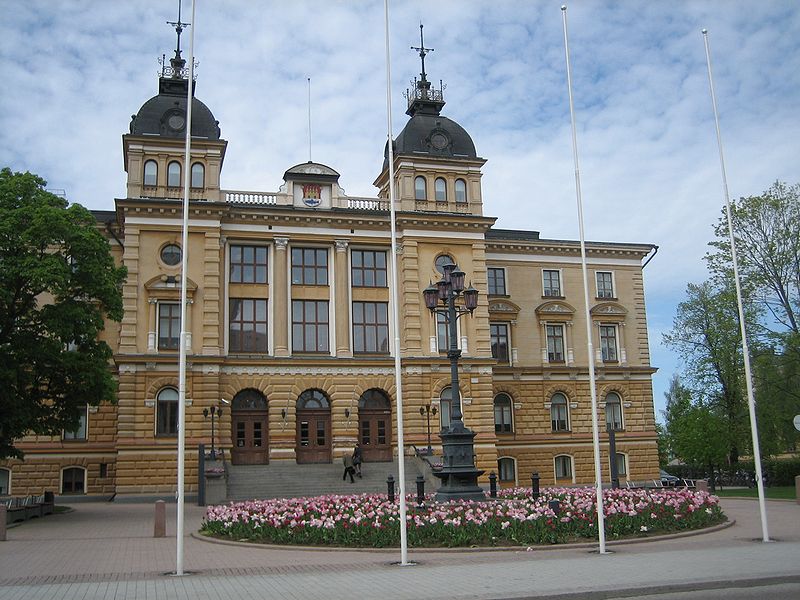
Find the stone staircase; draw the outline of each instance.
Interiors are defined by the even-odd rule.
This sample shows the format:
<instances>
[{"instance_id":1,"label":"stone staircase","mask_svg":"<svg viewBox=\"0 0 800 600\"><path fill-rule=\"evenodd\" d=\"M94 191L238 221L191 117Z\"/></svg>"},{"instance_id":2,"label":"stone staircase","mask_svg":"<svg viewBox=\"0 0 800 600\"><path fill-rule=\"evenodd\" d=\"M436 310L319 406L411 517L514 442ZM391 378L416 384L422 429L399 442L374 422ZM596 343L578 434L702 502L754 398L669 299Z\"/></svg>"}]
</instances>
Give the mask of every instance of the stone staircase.
<instances>
[{"instance_id":1,"label":"stone staircase","mask_svg":"<svg viewBox=\"0 0 800 600\"><path fill-rule=\"evenodd\" d=\"M396 481L395 490L399 495L398 466L396 457L393 462L367 463L362 464L362 478L355 477L355 483L342 480L343 466L339 460L331 464L296 464L292 461L275 461L267 465L226 465L227 475L227 501L292 497L303 497L334 494L387 493L387 478L391 474ZM414 456L405 458L406 494L416 494L416 477L421 474L426 478L425 491L430 493L438 489L438 480L432 477L430 466L423 460Z\"/></svg>"}]
</instances>

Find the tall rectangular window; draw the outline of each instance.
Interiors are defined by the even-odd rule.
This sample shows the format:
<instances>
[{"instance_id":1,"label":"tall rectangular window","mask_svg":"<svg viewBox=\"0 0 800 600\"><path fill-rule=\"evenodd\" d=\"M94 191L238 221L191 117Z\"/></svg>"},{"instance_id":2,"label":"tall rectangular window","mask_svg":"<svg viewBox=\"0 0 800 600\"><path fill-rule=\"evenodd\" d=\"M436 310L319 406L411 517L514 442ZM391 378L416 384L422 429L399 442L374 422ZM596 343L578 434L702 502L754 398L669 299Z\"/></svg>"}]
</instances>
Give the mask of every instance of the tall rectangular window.
<instances>
[{"instance_id":1,"label":"tall rectangular window","mask_svg":"<svg viewBox=\"0 0 800 600\"><path fill-rule=\"evenodd\" d=\"M546 325L547 346L549 362L564 362L564 334L563 325Z\"/></svg>"},{"instance_id":2,"label":"tall rectangular window","mask_svg":"<svg viewBox=\"0 0 800 600\"><path fill-rule=\"evenodd\" d=\"M490 325L491 346L492 356L498 360L498 362L507 363L509 359L508 346L508 324L490 324Z\"/></svg>"},{"instance_id":3,"label":"tall rectangular window","mask_svg":"<svg viewBox=\"0 0 800 600\"><path fill-rule=\"evenodd\" d=\"M543 296L548 297L561 297L562 295L560 277L560 271L556 270L545 270L543 272Z\"/></svg>"},{"instance_id":4,"label":"tall rectangular window","mask_svg":"<svg viewBox=\"0 0 800 600\"><path fill-rule=\"evenodd\" d=\"M615 297L613 286L613 276L612 272L596 272L597 298L605 298L609 299Z\"/></svg>"},{"instance_id":5,"label":"tall rectangular window","mask_svg":"<svg viewBox=\"0 0 800 600\"><path fill-rule=\"evenodd\" d=\"M242 299L230 298L229 336L229 351L234 352L253 352L266 353L268 348L267 339L267 299Z\"/></svg>"},{"instance_id":6,"label":"tall rectangular window","mask_svg":"<svg viewBox=\"0 0 800 600\"><path fill-rule=\"evenodd\" d=\"M292 352L329 352L329 329L328 302L311 300L292 300Z\"/></svg>"},{"instance_id":7,"label":"tall rectangular window","mask_svg":"<svg viewBox=\"0 0 800 600\"><path fill-rule=\"evenodd\" d=\"M353 250L351 254L351 267L352 283L353 287L387 287L387 272L386 251Z\"/></svg>"},{"instance_id":8,"label":"tall rectangular window","mask_svg":"<svg viewBox=\"0 0 800 600\"><path fill-rule=\"evenodd\" d=\"M68 440L85 441L87 438L87 431L88 407L86 405L80 409L81 413L79 419L79 424L74 430L70 431L64 430L63 435L63 440Z\"/></svg>"},{"instance_id":9,"label":"tall rectangular window","mask_svg":"<svg viewBox=\"0 0 800 600\"><path fill-rule=\"evenodd\" d=\"M310 248L292 248L291 256L292 264L292 284L299 285L328 285L328 253L327 249Z\"/></svg>"},{"instance_id":10,"label":"tall rectangular window","mask_svg":"<svg viewBox=\"0 0 800 600\"><path fill-rule=\"evenodd\" d=\"M605 362L614 362L618 361L617 344L617 330L616 325L604 325L600 324L600 336L602 359Z\"/></svg>"},{"instance_id":11,"label":"tall rectangular window","mask_svg":"<svg viewBox=\"0 0 800 600\"><path fill-rule=\"evenodd\" d=\"M388 304L381 302L353 302L353 352L370 353L389 353L388 316Z\"/></svg>"},{"instance_id":12,"label":"tall rectangular window","mask_svg":"<svg viewBox=\"0 0 800 600\"><path fill-rule=\"evenodd\" d=\"M487 268L488 282L488 293L491 295L506 295L505 269L501 268Z\"/></svg>"},{"instance_id":13,"label":"tall rectangular window","mask_svg":"<svg viewBox=\"0 0 800 600\"><path fill-rule=\"evenodd\" d=\"M158 302L158 350L175 350L179 349L180 334L180 305L177 303L170 303Z\"/></svg>"},{"instance_id":14,"label":"tall rectangular window","mask_svg":"<svg viewBox=\"0 0 800 600\"><path fill-rule=\"evenodd\" d=\"M437 341L438 352L446 352L449 348L449 342L447 318L444 314L436 312Z\"/></svg>"},{"instance_id":15,"label":"tall rectangular window","mask_svg":"<svg viewBox=\"0 0 800 600\"><path fill-rule=\"evenodd\" d=\"M230 245L230 283L255 283L260 284L267 283L267 247L260 246Z\"/></svg>"}]
</instances>

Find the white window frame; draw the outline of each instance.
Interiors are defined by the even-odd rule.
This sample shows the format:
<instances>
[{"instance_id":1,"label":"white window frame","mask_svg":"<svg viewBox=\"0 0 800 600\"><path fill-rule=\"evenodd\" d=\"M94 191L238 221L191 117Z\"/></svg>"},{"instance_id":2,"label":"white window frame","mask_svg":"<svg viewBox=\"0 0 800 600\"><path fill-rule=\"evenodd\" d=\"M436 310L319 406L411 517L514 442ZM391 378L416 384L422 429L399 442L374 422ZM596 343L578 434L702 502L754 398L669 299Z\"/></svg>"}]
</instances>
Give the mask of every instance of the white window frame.
<instances>
[{"instance_id":1,"label":"white window frame","mask_svg":"<svg viewBox=\"0 0 800 600\"><path fill-rule=\"evenodd\" d=\"M7 488L4 495L10 496L12 487L12 469L5 467L0 467L0 472L6 473L6 478Z\"/></svg>"},{"instance_id":2,"label":"white window frame","mask_svg":"<svg viewBox=\"0 0 800 600\"><path fill-rule=\"evenodd\" d=\"M438 320L440 314L444 320L447 317L435 311L431 316L433 321L434 335L436 351L437 354L446 353L449 349L449 336L445 339L446 343L444 348L439 347L439 334L438 327L439 323ZM462 351L461 323L460 319L456 321L457 337L457 347ZM447 325L447 329L449 330L449 325Z\"/></svg>"},{"instance_id":3,"label":"white window frame","mask_svg":"<svg viewBox=\"0 0 800 600\"><path fill-rule=\"evenodd\" d=\"M181 341L180 336L180 330L178 334L178 346L174 348L162 348L160 347L161 307L165 305L170 305L177 306L180 310L180 301L178 300L158 299L156 308L155 347L157 352L176 352L180 350L180 345Z\"/></svg>"},{"instance_id":4,"label":"white window frame","mask_svg":"<svg viewBox=\"0 0 800 600\"><path fill-rule=\"evenodd\" d=\"M605 424L606 424L606 429L608 429L608 408L609 404L617 404L619 407L619 417L620 427L614 431L625 431L625 417L623 407L623 401L621 396L617 391L612 391L607 393L603 403ZM608 402L608 396L611 394L616 395L620 402Z\"/></svg>"},{"instance_id":5,"label":"white window frame","mask_svg":"<svg viewBox=\"0 0 800 600\"><path fill-rule=\"evenodd\" d=\"M461 204L465 204L469 202L467 186L467 181L463 178L457 178L454 183L454 198L457 203ZM458 200L458 184L459 182L463 183L464 187L464 196L463 200Z\"/></svg>"},{"instance_id":6,"label":"white window frame","mask_svg":"<svg viewBox=\"0 0 800 600\"><path fill-rule=\"evenodd\" d=\"M545 344L547 355L547 362L558 364L567 362L566 324L561 322L545 322ZM550 359L550 349L549 342L548 327L558 327L561 329L562 351L562 360Z\"/></svg>"},{"instance_id":7,"label":"white window frame","mask_svg":"<svg viewBox=\"0 0 800 600\"><path fill-rule=\"evenodd\" d=\"M428 201L427 192L427 178L422 175L416 175L414 179L414 196L415 200L420 201ZM421 179L424 183L424 186L422 190L423 192L423 197L418 197L417 181Z\"/></svg>"},{"instance_id":8,"label":"white window frame","mask_svg":"<svg viewBox=\"0 0 800 600\"><path fill-rule=\"evenodd\" d=\"M604 271L599 270L595 272L596 298L600 300L612 300L617 298L616 289L615 273L613 270L609 271L606 270ZM601 274L611 274L611 296L600 296L599 275Z\"/></svg>"},{"instance_id":9,"label":"white window frame","mask_svg":"<svg viewBox=\"0 0 800 600\"><path fill-rule=\"evenodd\" d=\"M624 471L618 471L618 476L627 478L628 476L629 462L629 458L627 453L621 452L617 452L616 456L622 458L623 466ZM611 464L609 461L609 477L611 473Z\"/></svg>"},{"instance_id":10,"label":"white window frame","mask_svg":"<svg viewBox=\"0 0 800 600\"><path fill-rule=\"evenodd\" d=\"M506 267L496 266L487 266L487 295L504 296L509 296L510 294L508 274ZM499 270L503 272L503 281L504 289L503 293L491 292L489 291L488 280L488 269Z\"/></svg>"},{"instance_id":11,"label":"white window frame","mask_svg":"<svg viewBox=\"0 0 800 600\"><path fill-rule=\"evenodd\" d=\"M569 454L560 454L553 457L553 466L554 480L557 484L558 480L571 479L572 483L575 484L575 461L573 456ZM558 466L557 466L559 458L568 458L570 466L570 474L562 477L558 477Z\"/></svg>"},{"instance_id":12,"label":"white window frame","mask_svg":"<svg viewBox=\"0 0 800 600\"><path fill-rule=\"evenodd\" d=\"M175 189L182 187L182 172L183 166L181 162L177 160L171 160L167 165L167 169L166 173L167 177L167 187ZM178 164L178 179L177 183L171 183L171 172L170 167L174 164Z\"/></svg>"},{"instance_id":13,"label":"white window frame","mask_svg":"<svg viewBox=\"0 0 800 600\"><path fill-rule=\"evenodd\" d=\"M620 352L619 327L617 323L606 323L600 322L598 325L598 334L601 357L602 361L605 362L617 363L621 362ZM611 328L614 330L614 347L615 359L607 358L605 354L604 338L602 332L604 327Z\"/></svg>"},{"instance_id":14,"label":"white window frame","mask_svg":"<svg viewBox=\"0 0 800 600\"><path fill-rule=\"evenodd\" d=\"M510 394L501 391L494 395L493 400L493 419L495 427L495 434L512 434L515 432L514 423L514 401ZM509 423L510 428L509 431L505 431L497 432L496 429L497 425L496 412L496 399L502 395L507 397L509 401L508 407L509 411Z\"/></svg>"},{"instance_id":15,"label":"white window frame","mask_svg":"<svg viewBox=\"0 0 800 600\"><path fill-rule=\"evenodd\" d=\"M159 397L161 393L168 389L175 391L175 392L178 397L174 400L175 410L178 411L180 398L179 391L176 386L169 385L165 385L156 392L154 400L154 437L161 439L172 439L179 434L179 430L180 424L176 416L176 429L175 433L163 432L159 432L159 405L163 403L174 402L171 400L165 400L159 401Z\"/></svg>"},{"instance_id":16,"label":"white window frame","mask_svg":"<svg viewBox=\"0 0 800 600\"><path fill-rule=\"evenodd\" d=\"M434 181L434 198L436 202L448 202L447 193L447 180L443 177L436 177ZM437 188L440 181L443 185L443 198L440 199L439 195L439 191Z\"/></svg>"},{"instance_id":17,"label":"white window frame","mask_svg":"<svg viewBox=\"0 0 800 600\"><path fill-rule=\"evenodd\" d=\"M541 276L542 292L542 297L547 298L564 298L564 285L562 269L560 268L542 268ZM547 293L548 291L545 284L545 272L554 272L558 273L559 294L558 295Z\"/></svg>"},{"instance_id":18,"label":"white window frame","mask_svg":"<svg viewBox=\"0 0 800 600\"><path fill-rule=\"evenodd\" d=\"M507 356L505 361L501 361L501 358L494 358L498 361L498 365L512 364L511 347L512 347L511 338L511 324L507 321L490 321L490 347L492 342L491 329L492 326L504 326L506 329L506 346Z\"/></svg>"},{"instance_id":19,"label":"white window frame","mask_svg":"<svg viewBox=\"0 0 800 600\"><path fill-rule=\"evenodd\" d=\"M517 461L515 457L509 456L498 456L497 462L498 478L498 482L502 482L504 483L513 481L515 486L518 485L518 478ZM511 479L503 479L501 475L501 471L500 464L501 461L510 461L512 466L512 470L513 476Z\"/></svg>"},{"instance_id":20,"label":"white window frame","mask_svg":"<svg viewBox=\"0 0 800 600\"><path fill-rule=\"evenodd\" d=\"M143 164L142 179L142 185L145 187L156 187L158 184L158 176L159 166L157 161L153 159L146 159ZM152 163L155 167L155 179L152 183L148 183L147 178L147 166Z\"/></svg>"},{"instance_id":21,"label":"white window frame","mask_svg":"<svg viewBox=\"0 0 800 600\"><path fill-rule=\"evenodd\" d=\"M88 439L89 430L88 405L83 406L83 425L78 427L75 431L62 430L62 440L72 442L86 442ZM83 437L77 437L74 435L76 431L80 431L80 429L83 429Z\"/></svg>"},{"instance_id":22,"label":"white window frame","mask_svg":"<svg viewBox=\"0 0 800 600\"><path fill-rule=\"evenodd\" d=\"M550 409L551 431L553 433L571 432L570 415L570 400L564 392L554 392L550 398ZM554 419L553 410L554 405L559 406L563 404L559 403L554 403L553 400L558 394L564 398L563 405L566 411L565 429L556 429L552 427Z\"/></svg>"},{"instance_id":23,"label":"white window frame","mask_svg":"<svg viewBox=\"0 0 800 600\"><path fill-rule=\"evenodd\" d=\"M79 465L67 465L60 469L59 482L59 495L64 495L63 487L64 483L64 472L69 469L79 469L83 471L84 478L83 485L83 490L82 494L72 493L67 495L86 495L88 492L88 470L85 466Z\"/></svg>"}]
</instances>

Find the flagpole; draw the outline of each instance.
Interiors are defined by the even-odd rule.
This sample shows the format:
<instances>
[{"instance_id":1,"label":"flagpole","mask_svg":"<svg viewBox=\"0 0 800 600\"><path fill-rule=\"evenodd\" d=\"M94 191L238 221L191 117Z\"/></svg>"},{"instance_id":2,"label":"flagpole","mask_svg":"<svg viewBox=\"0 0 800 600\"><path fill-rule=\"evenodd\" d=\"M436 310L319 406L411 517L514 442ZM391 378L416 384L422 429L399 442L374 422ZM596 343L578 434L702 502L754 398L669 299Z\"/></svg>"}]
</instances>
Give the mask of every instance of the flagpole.
<instances>
[{"instance_id":1,"label":"flagpole","mask_svg":"<svg viewBox=\"0 0 800 600\"><path fill-rule=\"evenodd\" d=\"M192 110L193 90L193 50L195 23L195 0L192 0L192 7L190 29L189 61L186 119L185 155L183 169L183 212L182 235L181 296L181 324L179 358L178 439L177 510L176 545L176 575L180 576L184 574L183 566L184 558L184 489L185 467L185 432L186 416L185 412L186 388L187 335L186 327L187 313L188 228L189 214L190 166Z\"/></svg>"},{"instance_id":2,"label":"flagpole","mask_svg":"<svg viewBox=\"0 0 800 600\"><path fill-rule=\"evenodd\" d=\"M756 475L763 542L770 542L768 528L761 463L761 457L754 398L749 349L747 340L746 327L736 249L726 172L712 70L710 48L707 29L702 29L706 56L709 81L722 179L734 278L737 297L737 304L741 335L746 387Z\"/></svg>"},{"instance_id":3,"label":"flagpole","mask_svg":"<svg viewBox=\"0 0 800 600\"><path fill-rule=\"evenodd\" d=\"M408 560L407 535L405 474L404 451L404 432L400 332L400 307L398 289L397 237L395 217L394 161L392 127L391 80L390 57L389 16L388 0L384 0L385 26L385 43L387 86L386 92L387 104L387 134L389 173L389 202L390 210L392 285L391 294L394 311L394 349L397 408L398 453L399 505L401 556L401 566L407 566L411 564Z\"/></svg>"},{"instance_id":4,"label":"flagpole","mask_svg":"<svg viewBox=\"0 0 800 600\"><path fill-rule=\"evenodd\" d=\"M561 5L565 50L569 102L571 123L573 156L575 172L576 194L580 238L581 260L584 294L584 300L587 343L589 378L591 399L593 444L594 456L596 499L599 548L600 554L606 554L605 541L603 502L602 482L598 425L597 420L597 406L594 353L592 341L592 328L589 304L589 293L588 274L585 243L583 210L574 108L572 89L570 59L567 25L567 6Z\"/></svg>"},{"instance_id":5,"label":"flagpole","mask_svg":"<svg viewBox=\"0 0 800 600\"><path fill-rule=\"evenodd\" d=\"M311 78L309 77L307 78L308 90L308 137L309 153L309 157L308 161L312 163L312 128L311 105Z\"/></svg>"}]
</instances>

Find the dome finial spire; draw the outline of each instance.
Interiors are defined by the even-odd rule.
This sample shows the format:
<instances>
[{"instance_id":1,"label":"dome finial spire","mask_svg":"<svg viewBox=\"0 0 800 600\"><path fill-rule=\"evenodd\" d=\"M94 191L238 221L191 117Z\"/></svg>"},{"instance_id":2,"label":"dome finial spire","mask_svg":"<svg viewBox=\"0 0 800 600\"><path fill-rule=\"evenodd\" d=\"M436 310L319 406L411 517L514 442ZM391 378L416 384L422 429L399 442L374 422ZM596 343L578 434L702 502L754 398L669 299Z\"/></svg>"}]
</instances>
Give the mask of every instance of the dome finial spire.
<instances>
[{"instance_id":1,"label":"dome finial spire","mask_svg":"<svg viewBox=\"0 0 800 600\"><path fill-rule=\"evenodd\" d=\"M180 40L181 34L186 26L191 25L181 21L181 8L182 0L178 0L178 17L176 22L167 21L168 24L174 27L177 34L177 43L174 57L170 61L172 68L172 77L180 77L183 71L186 62L181 55Z\"/></svg>"},{"instance_id":2,"label":"dome finial spire","mask_svg":"<svg viewBox=\"0 0 800 600\"><path fill-rule=\"evenodd\" d=\"M421 71L419 81L415 77L412 83L414 88L406 91L406 96L408 100L408 110L406 111L411 117L418 112L438 115L445 103L443 99L443 86L441 82L438 90L432 87L431 83L427 79L427 75L425 69L425 58L428 53L434 51L434 49L424 47L423 24L420 22L420 47L411 47L411 49L418 52L421 60Z\"/></svg>"},{"instance_id":3,"label":"dome finial spire","mask_svg":"<svg viewBox=\"0 0 800 600\"><path fill-rule=\"evenodd\" d=\"M419 55L421 59L421 81L427 81L426 77L425 64L425 57L429 51L430 52L435 50L432 48L428 48L424 47L423 29L423 25L424 24L420 23L420 47L411 47L412 50L418 51Z\"/></svg>"}]
</instances>

